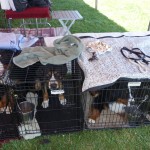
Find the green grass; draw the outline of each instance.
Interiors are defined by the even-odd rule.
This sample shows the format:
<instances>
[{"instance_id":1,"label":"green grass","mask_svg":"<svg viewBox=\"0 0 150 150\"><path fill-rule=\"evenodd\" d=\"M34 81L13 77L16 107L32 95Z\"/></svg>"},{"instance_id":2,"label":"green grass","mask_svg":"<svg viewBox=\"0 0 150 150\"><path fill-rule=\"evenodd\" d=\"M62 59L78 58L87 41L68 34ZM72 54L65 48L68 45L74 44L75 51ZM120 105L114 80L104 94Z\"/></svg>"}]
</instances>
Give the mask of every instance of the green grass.
<instances>
[{"instance_id":1,"label":"green grass","mask_svg":"<svg viewBox=\"0 0 150 150\"><path fill-rule=\"evenodd\" d=\"M95 0L55 0L54 4L53 5L53 10L67 10L72 9L76 10L76 9L80 12L84 19L80 21L76 21L75 25L73 26L71 30L73 33L80 32L115 32L134 31L147 31L149 20L150 22L150 7L149 9L150 4L149 0L115 0L115 3L114 0L98 0L98 10L94 9L95 5Z\"/></svg>"},{"instance_id":2,"label":"green grass","mask_svg":"<svg viewBox=\"0 0 150 150\"><path fill-rule=\"evenodd\" d=\"M30 140L19 140L13 141L8 144L3 145L3 146L2 150L149 150L150 148L150 127L145 127L133 128L128 129L108 130L103 130L95 131L97 130L91 131L93 130L87 131L74 133L66 134L44 136L40 137ZM49 143L43 144L43 140L46 140L44 139L49 139Z\"/></svg>"},{"instance_id":3,"label":"green grass","mask_svg":"<svg viewBox=\"0 0 150 150\"><path fill-rule=\"evenodd\" d=\"M136 31L146 31L148 27L148 23L150 19L150 11L149 7L150 5L149 0L104 0L98 0L99 4L98 6L98 10L93 9L95 0L53 0L53 10L78 10L84 18L84 19L80 21L76 21L76 22L71 29L72 33L87 32L113 32ZM141 127L139 128L112 130L86 131L68 134L64 134L47 136L43 136L30 140L16 140L4 145L3 146L2 150L111 150L150 150L150 127ZM6 28L5 19L2 14L2 11L0 11L0 27ZM56 21L49 20L53 27L56 27L60 24ZM50 143L46 144L42 144L42 140L46 138L50 140ZM15 22L14 27L18 27L18 22Z\"/></svg>"},{"instance_id":4,"label":"green grass","mask_svg":"<svg viewBox=\"0 0 150 150\"><path fill-rule=\"evenodd\" d=\"M106 16L111 20L128 31L146 31L148 27L148 24L150 20L150 1L148 0L110 0L98 0L98 8L99 12ZM84 0L87 4L91 4L92 7L95 7L95 0Z\"/></svg>"},{"instance_id":5,"label":"green grass","mask_svg":"<svg viewBox=\"0 0 150 150\"><path fill-rule=\"evenodd\" d=\"M113 21L103 14L97 10L93 8L87 4L82 0L62 0L55 0L54 4L52 9L55 10L78 10L83 17L83 20L76 21L76 22L71 29L72 33L83 32L83 33L88 32L115 32L119 31L122 32L126 31L125 29ZM57 25L52 21L51 21L52 25Z\"/></svg>"},{"instance_id":6,"label":"green grass","mask_svg":"<svg viewBox=\"0 0 150 150\"><path fill-rule=\"evenodd\" d=\"M76 22L71 29L72 33L87 32L114 32L135 31L146 31L148 27L148 25L150 18L150 10L149 8L150 4L149 0L114 0L98 0L98 10L94 9L95 4L95 0L53 0L52 10L77 10L80 12L84 19ZM0 27L6 27L6 25L4 21L5 20L1 13L0 14ZM50 22L54 28L60 25L58 21L50 20ZM18 27L18 21L14 21L13 27Z\"/></svg>"}]
</instances>

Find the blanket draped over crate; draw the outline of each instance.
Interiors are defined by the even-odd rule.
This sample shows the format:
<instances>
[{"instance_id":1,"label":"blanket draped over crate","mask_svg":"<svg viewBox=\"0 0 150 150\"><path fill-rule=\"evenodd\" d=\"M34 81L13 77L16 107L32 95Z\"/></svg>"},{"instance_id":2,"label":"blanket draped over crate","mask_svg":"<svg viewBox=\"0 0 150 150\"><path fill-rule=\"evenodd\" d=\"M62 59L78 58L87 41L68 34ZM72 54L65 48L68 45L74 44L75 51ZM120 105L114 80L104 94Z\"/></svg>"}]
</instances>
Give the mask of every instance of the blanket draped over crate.
<instances>
[{"instance_id":1,"label":"blanket draped over crate","mask_svg":"<svg viewBox=\"0 0 150 150\"><path fill-rule=\"evenodd\" d=\"M140 33L131 33L127 32L129 33L110 33L112 34L105 33L107 34L103 33L95 34L97 33L89 34L77 34L77 36L82 37L82 43L83 42L85 46L90 42L92 41L96 41L98 39L88 37L88 38L85 36L97 37L95 38L103 37L105 38L101 38L98 40L107 43L112 48L111 52L107 52L103 54L98 57L98 60L91 61L87 60L92 56L90 52L86 49L84 50L78 59L78 62L80 66L84 72L85 78L82 89L82 91L85 91L94 88L102 88L108 86L113 83L117 80L121 78L141 79L150 78L150 64L147 65L141 62L137 63L124 57L121 53L120 50L122 47L126 47L130 49L134 48L138 48L147 54L150 54L150 32Z\"/></svg>"},{"instance_id":2,"label":"blanket draped over crate","mask_svg":"<svg viewBox=\"0 0 150 150\"><path fill-rule=\"evenodd\" d=\"M83 45L80 39L74 36L70 35L67 35L62 38L58 39L55 40L52 46L52 47L37 46L35 47L26 48L22 49L22 52L17 56L13 58L13 63L22 68L24 68L35 63L39 61L44 65L49 64L53 64L58 65L65 64L70 61L78 57L81 53L84 48L83 49Z\"/></svg>"}]
</instances>

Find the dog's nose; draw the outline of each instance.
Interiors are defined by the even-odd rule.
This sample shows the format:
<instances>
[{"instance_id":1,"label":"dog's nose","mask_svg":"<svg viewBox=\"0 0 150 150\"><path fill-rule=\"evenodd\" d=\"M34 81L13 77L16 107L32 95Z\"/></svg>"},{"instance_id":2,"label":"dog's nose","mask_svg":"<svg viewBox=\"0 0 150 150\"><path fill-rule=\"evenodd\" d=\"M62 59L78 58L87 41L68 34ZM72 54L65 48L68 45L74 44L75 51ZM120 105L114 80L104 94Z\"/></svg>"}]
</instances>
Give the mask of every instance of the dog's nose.
<instances>
[{"instance_id":1,"label":"dog's nose","mask_svg":"<svg viewBox=\"0 0 150 150\"><path fill-rule=\"evenodd\" d=\"M56 89L57 88L57 84L55 83L51 83L53 84L50 84L51 89Z\"/></svg>"}]
</instances>

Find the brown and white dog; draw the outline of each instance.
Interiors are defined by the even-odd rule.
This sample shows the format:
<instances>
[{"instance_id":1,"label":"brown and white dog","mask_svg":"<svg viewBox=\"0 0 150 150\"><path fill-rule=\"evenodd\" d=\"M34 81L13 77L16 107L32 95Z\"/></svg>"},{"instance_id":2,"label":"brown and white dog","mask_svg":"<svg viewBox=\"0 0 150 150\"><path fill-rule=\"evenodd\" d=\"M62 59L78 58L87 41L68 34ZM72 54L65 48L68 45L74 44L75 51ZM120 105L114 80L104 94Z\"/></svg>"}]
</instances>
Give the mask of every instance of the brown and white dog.
<instances>
[{"instance_id":1,"label":"brown and white dog","mask_svg":"<svg viewBox=\"0 0 150 150\"><path fill-rule=\"evenodd\" d=\"M8 101L8 96L5 94L1 97L0 102L0 112L4 112L5 110L6 114L8 114L12 113L14 105L14 102L12 97L10 96Z\"/></svg>"},{"instance_id":2,"label":"brown and white dog","mask_svg":"<svg viewBox=\"0 0 150 150\"><path fill-rule=\"evenodd\" d=\"M45 66L40 66L36 72L35 89L38 90L42 90L43 92L43 100L42 104L43 108L47 108L49 105L49 96L47 91L48 89L51 90L51 94L55 94L59 96L58 97L60 102L60 104L64 105L66 104L66 100L63 93L65 92L63 90L62 92L63 86L62 81L65 74L66 74L67 70L67 69L66 65L61 65L57 66L53 65L47 65Z\"/></svg>"},{"instance_id":3,"label":"brown and white dog","mask_svg":"<svg viewBox=\"0 0 150 150\"><path fill-rule=\"evenodd\" d=\"M111 101L106 102L104 98L105 94L103 95L101 91L94 91L90 92L90 94L91 95L93 99L93 103L91 105L89 114L88 118L88 122L91 123L96 123L97 118L100 117L102 110L106 109L110 109L109 110L124 118L125 122L126 120L126 116L124 107L125 108L126 107L128 103L128 99L124 98L120 98L119 96L116 100L109 102Z\"/></svg>"}]
</instances>

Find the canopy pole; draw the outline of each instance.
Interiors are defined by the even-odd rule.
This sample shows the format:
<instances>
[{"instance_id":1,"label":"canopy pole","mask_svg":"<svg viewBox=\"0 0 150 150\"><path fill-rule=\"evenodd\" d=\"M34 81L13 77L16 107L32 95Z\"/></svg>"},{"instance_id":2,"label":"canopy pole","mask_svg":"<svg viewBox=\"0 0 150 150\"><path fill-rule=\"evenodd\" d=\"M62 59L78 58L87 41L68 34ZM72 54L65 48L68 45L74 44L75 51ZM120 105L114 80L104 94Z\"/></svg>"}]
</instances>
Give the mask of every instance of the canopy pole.
<instances>
[{"instance_id":1,"label":"canopy pole","mask_svg":"<svg viewBox=\"0 0 150 150\"><path fill-rule=\"evenodd\" d=\"M98 0L95 0L95 9L97 9L98 5Z\"/></svg>"}]
</instances>

